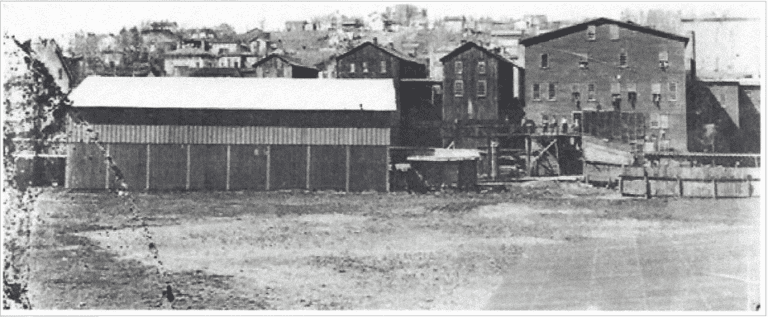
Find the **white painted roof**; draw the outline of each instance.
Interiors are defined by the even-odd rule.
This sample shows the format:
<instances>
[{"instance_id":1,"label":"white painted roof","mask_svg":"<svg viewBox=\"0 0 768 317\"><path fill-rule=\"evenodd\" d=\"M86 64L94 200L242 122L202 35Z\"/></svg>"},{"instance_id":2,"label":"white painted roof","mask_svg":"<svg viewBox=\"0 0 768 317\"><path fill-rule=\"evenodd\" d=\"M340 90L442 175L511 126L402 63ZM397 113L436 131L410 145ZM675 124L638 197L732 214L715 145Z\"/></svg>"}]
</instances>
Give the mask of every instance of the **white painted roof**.
<instances>
[{"instance_id":1,"label":"white painted roof","mask_svg":"<svg viewBox=\"0 0 768 317\"><path fill-rule=\"evenodd\" d=\"M250 110L362 110L371 111L395 111L396 107L394 86L391 79L302 79L280 78L215 78L193 77L104 77L92 76L85 79L69 96L75 108L96 107L135 108L215 109Z\"/></svg>"}]
</instances>

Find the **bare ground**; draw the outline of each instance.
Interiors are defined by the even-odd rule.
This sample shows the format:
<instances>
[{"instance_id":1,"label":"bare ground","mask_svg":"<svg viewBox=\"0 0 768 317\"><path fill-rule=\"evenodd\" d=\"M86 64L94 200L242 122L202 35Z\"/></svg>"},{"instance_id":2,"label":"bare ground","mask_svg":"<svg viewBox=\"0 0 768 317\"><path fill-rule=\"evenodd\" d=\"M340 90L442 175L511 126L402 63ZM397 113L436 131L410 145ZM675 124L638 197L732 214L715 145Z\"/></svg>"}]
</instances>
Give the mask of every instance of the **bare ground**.
<instances>
[{"instance_id":1,"label":"bare ground","mask_svg":"<svg viewBox=\"0 0 768 317\"><path fill-rule=\"evenodd\" d=\"M473 310L486 308L494 293L531 252L549 247L565 248L603 239L618 240L641 232L649 236L685 235L713 230L740 228L754 224L758 216L758 200L623 200L613 192L570 183L532 183L501 193L438 193L425 195L391 194L283 193L168 193L138 194L136 200L151 238L144 238L141 221L133 218L124 198L107 194L50 192L38 203L39 220L34 232L31 296L35 309L153 309L162 307L161 293L167 283L175 288L174 309L333 309L385 310L394 309L432 309ZM148 245L152 242L158 251L156 260Z\"/></svg>"}]
</instances>

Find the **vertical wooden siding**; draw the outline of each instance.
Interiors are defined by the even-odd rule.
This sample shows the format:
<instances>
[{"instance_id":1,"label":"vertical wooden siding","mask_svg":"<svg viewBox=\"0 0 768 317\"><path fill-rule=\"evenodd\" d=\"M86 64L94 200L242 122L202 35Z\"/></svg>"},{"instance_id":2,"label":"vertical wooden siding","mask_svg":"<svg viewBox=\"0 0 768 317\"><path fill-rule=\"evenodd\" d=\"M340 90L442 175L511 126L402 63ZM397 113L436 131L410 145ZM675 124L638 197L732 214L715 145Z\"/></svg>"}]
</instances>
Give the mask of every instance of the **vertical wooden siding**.
<instances>
[{"instance_id":1,"label":"vertical wooden siding","mask_svg":"<svg viewBox=\"0 0 768 317\"><path fill-rule=\"evenodd\" d=\"M99 148L94 144L77 143L68 145L67 172L66 172L68 179L67 183L68 188L77 189L105 189L106 168L105 159Z\"/></svg>"},{"instance_id":2,"label":"vertical wooden siding","mask_svg":"<svg viewBox=\"0 0 768 317\"><path fill-rule=\"evenodd\" d=\"M350 157L350 191L359 191L374 190L383 192L387 190L386 186L387 172L387 147L379 146L359 146L351 148Z\"/></svg>"},{"instance_id":3,"label":"vertical wooden siding","mask_svg":"<svg viewBox=\"0 0 768 317\"><path fill-rule=\"evenodd\" d=\"M312 146L311 151L311 165L310 184L313 189L324 189L345 190L346 161L346 151L344 146Z\"/></svg>"},{"instance_id":4,"label":"vertical wooden siding","mask_svg":"<svg viewBox=\"0 0 768 317\"><path fill-rule=\"evenodd\" d=\"M226 190L226 145L192 145L190 156L190 189L222 190Z\"/></svg>"},{"instance_id":5,"label":"vertical wooden siding","mask_svg":"<svg viewBox=\"0 0 768 317\"><path fill-rule=\"evenodd\" d=\"M272 158L270 172L271 189L279 190L280 189L299 189L306 188L306 147L293 145L272 145L271 150Z\"/></svg>"},{"instance_id":6,"label":"vertical wooden siding","mask_svg":"<svg viewBox=\"0 0 768 317\"><path fill-rule=\"evenodd\" d=\"M110 144L110 155L121 171L124 177L124 180L127 185L129 190L140 190L145 188L146 182L146 145L138 144ZM113 171L109 169L109 179L111 188L118 184L113 184L115 175Z\"/></svg>"},{"instance_id":7,"label":"vertical wooden siding","mask_svg":"<svg viewBox=\"0 0 768 317\"><path fill-rule=\"evenodd\" d=\"M390 128L309 128L287 127L251 126L174 126L152 125L92 125L101 142L110 143L169 144L276 144L297 145L301 144L318 145L390 145ZM70 131L69 142L80 142L87 141L88 134L83 126L73 126Z\"/></svg>"},{"instance_id":8,"label":"vertical wooden siding","mask_svg":"<svg viewBox=\"0 0 768 317\"><path fill-rule=\"evenodd\" d=\"M182 190L186 188L186 161L187 157L186 150L186 146L182 145L151 145L150 150L150 181L149 179L150 189L171 190Z\"/></svg>"},{"instance_id":9,"label":"vertical wooden siding","mask_svg":"<svg viewBox=\"0 0 768 317\"><path fill-rule=\"evenodd\" d=\"M266 146L242 145L231 145L230 182L230 190L264 190L266 185L266 159L267 157Z\"/></svg>"}]
</instances>

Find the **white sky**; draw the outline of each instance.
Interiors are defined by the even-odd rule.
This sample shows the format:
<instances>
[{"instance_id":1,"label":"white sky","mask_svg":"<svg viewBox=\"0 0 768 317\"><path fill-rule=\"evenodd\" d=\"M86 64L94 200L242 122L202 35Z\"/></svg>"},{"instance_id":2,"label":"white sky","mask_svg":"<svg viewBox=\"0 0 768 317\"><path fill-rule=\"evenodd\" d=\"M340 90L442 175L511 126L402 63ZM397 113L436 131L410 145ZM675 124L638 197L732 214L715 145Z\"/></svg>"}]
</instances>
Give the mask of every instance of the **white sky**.
<instances>
[{"instance_id":1,"label":"white sky","mask_svg":"<svg viewBox=\"0 0 768 317\"><path fill-rule=\"evenodd\" d=\"M410 2L343 2L115 2L55 2L51 3L3 2L0 6L0 26L3 31L22 39L35 37L56 38L81 30L98 33L118 33L122 27L138 26L145 20L168 20L178 22L181 27L214 26L226 22L240 32L259 26L259 21L264 18L267 30L282 29L285 20L308 19L316 15L331 13L337 10L346 15L362 16L375 11L382 12L386 7L399 3L410 3L427 10L430 20L448 15L462 15L499 17L520 17L525 14L546 14L550 20L596 17L618 18L623 9L663 9L702 14L727 14L731 16L758 17L765 18L766 2L634 2L624 1L602 2Z\"/></svg>"}]
</instances>

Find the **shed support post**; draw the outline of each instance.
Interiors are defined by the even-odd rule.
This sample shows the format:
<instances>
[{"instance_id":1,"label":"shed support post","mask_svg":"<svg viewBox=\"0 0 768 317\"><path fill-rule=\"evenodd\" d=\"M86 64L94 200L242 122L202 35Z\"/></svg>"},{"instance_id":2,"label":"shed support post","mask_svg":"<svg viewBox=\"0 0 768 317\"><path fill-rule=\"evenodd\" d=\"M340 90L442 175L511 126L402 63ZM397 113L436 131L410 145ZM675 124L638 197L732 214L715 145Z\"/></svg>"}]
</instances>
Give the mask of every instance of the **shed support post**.
<instances>
[{"instance_id":1,"label":"shed support post","mask_svg":"<svg viewBox=\"0 0 768 317\"><path fill-rule=\"evenodd\" d=\"M386 192L390 192L390 149L388 145L386 148L386 165L385 174L386 172L385 179L385 186L386 186L385 190Z\"/></svg>"},{"instance_id":2,"label":"shed support post","mask_svg":"<svg viewBox=\"0 0 768 317\"><path fill-rule=\"evenodd\" d=\"M717 199L717 183L715 178L713 178L712 181L712 191L713 195L712 197L713 199Z\"/></svg>"},{"instance_id":3,"label":"shed support post","mask_svg":"<svg viewBox=\"0 0 768 317\"><path fill-rule=\"evenodd\" d=\"M186 184L185 186L186 190L190 190L191 184L191 144L187 144L186 147L186 153L187 157L186 162Z\"/></svg>"},{"instance_id":4,"label":"shed support post","mask_svg":"<svg viewBox=\"0 0 768 317\"><path fill-rule=\"evenodd\" d=\"M271 145L267 145L266 152L266 165L265 186L265 190L268 191L270 190L270 180L271 160Z\"/></svg>"},{"instance_id":5,"label":"shed support post","mask_svg":"<svg viewBox=\"0 0 768 317\"><path fill-rule=\"evenodd\" d=\"M344 147L346 151L345 172L345 191L348 192L350 191L350 185L351 159L351 150L349 145L348 145Z\"/></svg>"},{"instance_id":6,"label":"shed support post","mask_svg":"<svg viewBox=\"0 0 768 317\"><path fill-rule=\"evenodd\" d=\"M526 164L527 176L531 176L532 167L531 164L531 139L529 135L525 135L525 142L526 160Z\"/></svg>"},{"instance_id":7,"label":"shed support post","mask_svg":"<svg viewBox=\"0 0 768 317\"><path fill-rule=\"evenodd\" d=\"M645 187L645 193L646 199L650 199L651 198L651 194L650 183L647 170L644 169L644 178L643 176Z\"/></svg>"},{"instance_id":8,"label":"shed support post","mask_svg":"<svg viewBox=\"0 0 768 317\"><path fill-rule=\"evenodd\" d=\"M311 145L307 145L306 150L306 189L310 190L311 188L310 180L311 168Z\"/></svg>"},{"instance_id":9,"label":"shed support post","mask_svg":"<svg viewBox=\"0 0 768 317\"><path fill-rule=\"evenodd\" d=\"M150 189L150 185L151 167L151 145L147 143L146 156L146 180L145 189L148 190Z\"/></svg>"},{"instance_id":10,"label":"shed support post","mask_svg":"<svg viewBox=\"0 0 768 317\"><path fill-rule=\"evenodd\" d=\"M619 175L618 178L620 194L622 196L624 196L624 177L623 175Z\"/></svg>"},{"instance_id":11,"label":"shed support post","mask_svg":"<svg viewBox=\"0 0 768 317\"><path fill-rule=\"evenodd\" d=\"M109 183L110 165L109 160L106 158L110 156L110 145L106 143L105 150L105 189L109 189L110 188Z\"/></svg>"},{"instance_id":12,"label":"shed support post","mask_svg":"<svg viewBox=\"0 0 768 317\"><path fill-rule=\"evenodd\" d=\"M684 197L684 195L683 182L678 173L677 179L678 187L678 193L679 197Z\"/></svg>"},{"instance_id":13,"label":"shed support post","mask_svg":"<svg viewBox=\"0 0 768 317\"><path fill-rule=\"evenodd\" d=\"M226 181L225 190L228 191L230 190L231 160L231 145L227 145L226 150Z\"/></svg>"},{"instance_id":14,"label":"shed support post","mask_svg":"<svg viewBox=\"0 0 768 317\"><path fill-rule=\"evenodd\" d=\"M70 188L71 168L70 164L65 164L65 181L64 186L67 190L68 189ZM68 155L67 160L71 162L70 157L71 159L71 154L69 153L73 153L74 149L74 147L73 143L68 143L66 147ZM71 123L71 119L68 118ZM73 125L69 125L70 127Z\"/></svg>"},{"instance_id":15,"label":"shed support post","mask_svg":"<svg viewBox=\"0 0 768 317\"><path fill-rule=\"evenodd\" d=\"M748 174L747 177L747 181L746 179L747 185L748 197L752 197L753 193L752 182L752 176Z\"/></svg>"}]
</instances>

